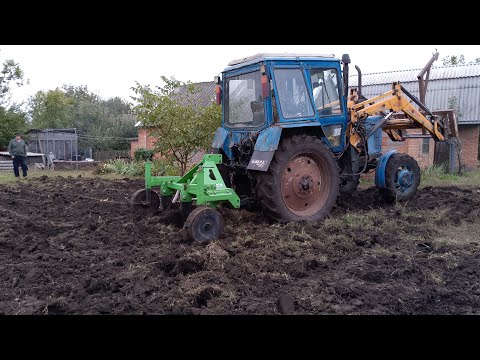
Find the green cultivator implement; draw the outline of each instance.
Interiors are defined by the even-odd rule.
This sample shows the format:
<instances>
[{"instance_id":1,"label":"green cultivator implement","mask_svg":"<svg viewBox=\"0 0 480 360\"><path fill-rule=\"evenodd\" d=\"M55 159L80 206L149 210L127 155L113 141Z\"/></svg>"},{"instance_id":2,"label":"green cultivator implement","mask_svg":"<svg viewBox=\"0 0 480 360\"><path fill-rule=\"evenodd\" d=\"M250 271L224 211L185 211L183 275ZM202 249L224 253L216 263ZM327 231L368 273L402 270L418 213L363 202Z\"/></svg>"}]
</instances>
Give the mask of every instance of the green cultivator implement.
<instances>
[{"instance_id":1,"label":"green cultivator implement","mask_svg":"<svg viewBox=\"0 0 480 360\"><path fill-rule=\"evenodd\" d=\"M190 237L197 241L206 242L218 238L223 232L224 225L222 216L215 208L224 203L228 203L235 208L240 208L240 199L234 191L226 186L216 165L222 163L222 154L206 154L201 161L183 176L153 176L151 172L151 162L147 162L145 166L145 189L140 189L131 196L131 204L137 213L144 215L154 215L161 207L164 211L171 208L179 201L184 222L184 227ZM193 202L196 206L195 210L191 211Z\"/></svg>"}]
</instances>

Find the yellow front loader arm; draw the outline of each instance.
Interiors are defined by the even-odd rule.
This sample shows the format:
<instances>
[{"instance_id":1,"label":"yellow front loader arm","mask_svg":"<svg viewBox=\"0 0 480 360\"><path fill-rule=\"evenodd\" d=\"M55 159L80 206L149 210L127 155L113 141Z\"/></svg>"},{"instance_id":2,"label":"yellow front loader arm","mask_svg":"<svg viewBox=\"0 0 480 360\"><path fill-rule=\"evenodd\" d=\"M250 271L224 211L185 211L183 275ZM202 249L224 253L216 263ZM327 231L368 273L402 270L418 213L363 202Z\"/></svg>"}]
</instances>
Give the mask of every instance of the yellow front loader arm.
<instances>
[{"instance_id":1,"label":"yellow front loader arm","mask_svg":"<svg viewBox=\"0 0 480 360\"><path fill-rule=\"evenodd\" d=\"M352 94L348 103L351 119L349 126L350 143L360 151L362 140L360 133L356 131L359 121L363 120L372 115L384 114L385 112L398 113L403 112L406 118L385 120L381 127L384 132L388 134L393 141L401 141L406 140L398 130L419 128L424 129L429 133L435 141L446 141L444 127L440 122L438 118L410 94L398 83L393 83L393 89L381 95L356 104L355 103L355 93ZM432 116L432 120L428 120L420 111L411 104L413 100ZM407 94L412 100L407 100Z\"/></svg>"}]
</instances>

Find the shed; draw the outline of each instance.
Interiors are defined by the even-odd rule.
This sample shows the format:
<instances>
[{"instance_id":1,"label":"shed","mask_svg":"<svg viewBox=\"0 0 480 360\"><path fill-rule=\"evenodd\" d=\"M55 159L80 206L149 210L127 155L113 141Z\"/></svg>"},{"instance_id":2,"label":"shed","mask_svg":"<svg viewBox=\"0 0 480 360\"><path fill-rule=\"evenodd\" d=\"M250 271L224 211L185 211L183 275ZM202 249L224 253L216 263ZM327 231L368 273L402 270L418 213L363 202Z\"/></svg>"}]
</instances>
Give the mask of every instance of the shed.
<instances>
[{"instance_id":1,"label":"shed","mask_svg":"<svg viewBox=\"0 0 480 360\"><path fill-rule=\"evenodd\" d=\"M78 135L76 129L30 129L27 133L29 138L28 147L30 151L45 154L53 153L56 160L72 160L70 161L78 160Z\"/></svg>"}]
</instances>

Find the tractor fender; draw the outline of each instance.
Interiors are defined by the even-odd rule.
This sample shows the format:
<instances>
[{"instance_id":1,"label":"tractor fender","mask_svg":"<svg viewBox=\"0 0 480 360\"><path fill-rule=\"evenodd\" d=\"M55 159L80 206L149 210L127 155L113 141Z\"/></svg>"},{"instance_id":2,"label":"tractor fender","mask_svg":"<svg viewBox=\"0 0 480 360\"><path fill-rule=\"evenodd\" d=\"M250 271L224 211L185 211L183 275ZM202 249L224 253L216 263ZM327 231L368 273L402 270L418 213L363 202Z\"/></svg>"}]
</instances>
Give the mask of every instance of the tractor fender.
<instances>
[{"instance_id":1,"label":"tractor fender","mask_svg":"<svg viewBox=\"0 0 480 360\"><path fill-rule=\"evenodd\" d=\"M376 168L375 181L377 187L382 188L386 188L385 174L386 166L390 157L395 153L398 151L396 150L391 150L380 157Z\"/></svg>"},{"instance_id":2,"label":"tractor fender","mask_svg":"<svg viewBox=\"0 0 480 360\"><path fill-rule=\"evenodd\" d=\"M254 151L273 151L277 150L280 139L281 138L282 128L278 126L272 126L262 131L261 131L256 141Z\"/></svg>"},{"instance_id":3,"label":"tractor fender","mask_svg":"<svg viewBox=\"0 0 480 360\"><path fill-rule=\"evenodd\" d=\"M278 148L278 146L281 136L282 128L278 126L272 126L260 132L260 133L255 144L254 151L250 160L247 168L248 170L267 171L273 158L275 152Z\"/></svg>"}]
</instances>

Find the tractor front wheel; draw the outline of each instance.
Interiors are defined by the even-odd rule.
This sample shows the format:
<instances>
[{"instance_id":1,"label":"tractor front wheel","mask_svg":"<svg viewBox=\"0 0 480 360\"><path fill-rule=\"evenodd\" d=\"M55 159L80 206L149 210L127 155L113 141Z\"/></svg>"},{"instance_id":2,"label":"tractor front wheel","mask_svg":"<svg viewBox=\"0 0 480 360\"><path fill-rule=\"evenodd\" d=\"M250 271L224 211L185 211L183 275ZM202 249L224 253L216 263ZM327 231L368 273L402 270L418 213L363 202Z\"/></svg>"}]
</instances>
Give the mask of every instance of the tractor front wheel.
<instances>
[{"instance_id":1,"label":"tractor front wheel","mask_svg":"<svg viewBox=\"0 0 480 360\"><path fill-rule=\"evenodd\" d=\"M420 170L417 161L407 154L395 153L388 159L385 171L385 184L386 188L379 188L383 197L387 202L402 201L406 201L414 196L420 183Z\"/></svg>"},{"instance_id":2,"label":"tractor front wheel","mask_svg":"<svg viewBox=\"0 0 480 360\"><path fill-rule=\"evenodd\" d=\"M295 135L282 140L276 152L267 172L257 172L256 194L265 214L274 220L281 222L296 221L317 221L322 220L330 214L339 194L339 169L332 152L319 138L306 135Z\"/></svg>"}]
</instances>

